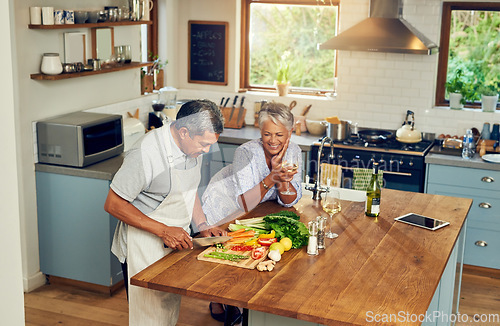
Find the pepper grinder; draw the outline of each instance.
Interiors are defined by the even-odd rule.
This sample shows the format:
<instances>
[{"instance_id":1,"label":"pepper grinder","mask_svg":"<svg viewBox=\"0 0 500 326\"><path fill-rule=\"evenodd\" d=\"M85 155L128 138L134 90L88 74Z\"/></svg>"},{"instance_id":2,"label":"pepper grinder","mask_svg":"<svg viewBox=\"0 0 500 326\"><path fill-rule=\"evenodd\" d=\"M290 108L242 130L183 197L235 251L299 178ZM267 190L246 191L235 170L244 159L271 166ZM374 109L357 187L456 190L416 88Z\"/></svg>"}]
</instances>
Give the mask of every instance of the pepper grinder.
<instances>
[{"instance_id":1,"label":"pepper grinder","mask_svg":"<svg viewBox=\"0 0 500 326\"><path fill-rule=\"evenodd\" d=\"M326 221L326 217L322 216L317 216L316 220L318 223L317 241L318 245L318 249L325 249L325 237Z\"/></svg>"},{"instance_id":2,"label":"pepper grinder","mask_svg":"<svg viewBox=\"0 0 500 326\"><path fill-rule=\"evenodd\" d=\"M318 244L317 240L318 228L318 222L316 221L311 221L308 223L309 233L309 237L307 250L307 254L312 255L318 255Z\"/></svg>"}]
</instances>

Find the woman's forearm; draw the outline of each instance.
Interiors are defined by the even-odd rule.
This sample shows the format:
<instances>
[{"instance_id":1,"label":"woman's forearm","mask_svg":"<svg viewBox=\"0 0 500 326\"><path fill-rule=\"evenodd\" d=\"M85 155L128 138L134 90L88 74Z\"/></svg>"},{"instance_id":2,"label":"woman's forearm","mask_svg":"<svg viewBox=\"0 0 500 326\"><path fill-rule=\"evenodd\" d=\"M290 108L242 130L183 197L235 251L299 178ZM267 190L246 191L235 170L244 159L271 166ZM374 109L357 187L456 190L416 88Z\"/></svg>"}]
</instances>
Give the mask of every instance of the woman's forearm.
<instances>
[{"instance_id":1,"label":"woman's forearm","mask_svg":"<svg viewBox=\"0 0 500 326\"><path fill-rule=\"evenodd\" d=\"M238 205L242 208L247 212L251 210L257 206L262 200L266 194L276 183L272 174L267 175L261 182L257 184L246 192L238 197Z\"/></svg>"}]
</instances>

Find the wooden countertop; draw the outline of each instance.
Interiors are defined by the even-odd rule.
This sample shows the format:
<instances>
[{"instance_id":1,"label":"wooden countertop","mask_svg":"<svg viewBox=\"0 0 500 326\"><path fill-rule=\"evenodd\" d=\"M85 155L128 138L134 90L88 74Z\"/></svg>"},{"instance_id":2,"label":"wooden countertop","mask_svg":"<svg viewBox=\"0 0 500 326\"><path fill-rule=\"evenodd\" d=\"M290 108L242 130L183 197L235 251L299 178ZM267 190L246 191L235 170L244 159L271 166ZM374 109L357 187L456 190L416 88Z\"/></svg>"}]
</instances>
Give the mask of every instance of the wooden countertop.
<instances>
[{"instance_id":1,"label":"wooden countertop","mask_svg":"<svg viewBox=\"0 0 500 326\"><path fill-rule=\"evenodd\" d=\"M342 212L335 217L333 230L340 235L336 240L326 240L326 250L321 250L318 256L307 255L306 247L291 250L285 253L272 272L261 272L196 260L203 248L176 252L165 257L136 275L130 280L133 285L234 305L254 310L330 325L366 325L367 311L376 314L397 314L401 311L410 314L423 315L427 310L471 205L472 200L468 199L382 189L381 216L377 219L364 216L364 203L343 201ZM435 231L431 231L394 221L394 217L413 212L449 221L451 225ZM324 215L319 202L312 201L307 191L302 199L294 208L305 223L319 215ZM258 206L248 217L262 216L284 209L273 202L267 202Z\"/></svg>"}]
</instances>

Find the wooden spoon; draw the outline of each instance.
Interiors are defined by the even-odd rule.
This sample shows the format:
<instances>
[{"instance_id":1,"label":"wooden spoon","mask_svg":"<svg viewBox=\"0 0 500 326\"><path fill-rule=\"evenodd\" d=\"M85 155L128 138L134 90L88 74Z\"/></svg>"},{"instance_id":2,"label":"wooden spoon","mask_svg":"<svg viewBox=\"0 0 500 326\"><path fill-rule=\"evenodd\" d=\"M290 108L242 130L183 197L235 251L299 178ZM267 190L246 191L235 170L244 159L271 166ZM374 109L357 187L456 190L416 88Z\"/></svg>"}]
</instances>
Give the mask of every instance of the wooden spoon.
<instances>
[{"instance_id":1,"label":"wooden spoon","mask_svg":"<svg viewBox=\"0 0 500 326\"><path fill-rule=\"evenodd\" d=\"M306 106L302 112L301 116L302 114L302 116L306 116L306 115L309 111L312 106L313 105L309 105L307 106Z\"/></svg>"}]
</instances>

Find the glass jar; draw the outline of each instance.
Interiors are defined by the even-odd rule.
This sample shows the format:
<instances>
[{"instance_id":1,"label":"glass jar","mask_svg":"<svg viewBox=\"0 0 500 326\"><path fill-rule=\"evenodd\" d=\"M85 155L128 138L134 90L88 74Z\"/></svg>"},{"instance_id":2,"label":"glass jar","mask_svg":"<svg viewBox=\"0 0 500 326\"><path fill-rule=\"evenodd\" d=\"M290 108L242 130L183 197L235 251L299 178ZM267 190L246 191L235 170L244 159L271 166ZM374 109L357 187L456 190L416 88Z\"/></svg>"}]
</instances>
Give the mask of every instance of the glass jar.
<instances>
[{"instance_id":1,"label":"glass jar","mask_svg":"<svg viewBox=\"0 0 500 326\"><path fill-rule=\"evenodd\" d=\"M63 69L61 61L58 53L44 53L42 59L41 68L41 72L48 75L57 75L62 73Z\"/></svg>"}]
</instances>

